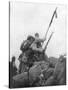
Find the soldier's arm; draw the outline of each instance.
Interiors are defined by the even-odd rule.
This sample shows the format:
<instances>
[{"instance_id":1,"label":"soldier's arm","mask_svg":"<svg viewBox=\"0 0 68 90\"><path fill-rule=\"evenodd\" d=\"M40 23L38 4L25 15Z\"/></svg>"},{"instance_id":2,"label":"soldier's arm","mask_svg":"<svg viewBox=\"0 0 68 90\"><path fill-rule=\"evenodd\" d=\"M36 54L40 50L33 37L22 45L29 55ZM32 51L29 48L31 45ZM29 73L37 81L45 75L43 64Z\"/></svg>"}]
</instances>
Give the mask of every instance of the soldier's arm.
<instances>
[{"instance_id":1,"label":"soldier's arm","mask_svg":"<svg viewBox=\"0 0 68 90\"><path fill-rule=\"evenodd\" d=\"M44 50L41 48L37 48L35 44L33 43L31 46L32 49L36 51L42 52Z\"/></svg>"},{"instance_id":2,"label":"soldier's arm","mask_svg":"<svg viewBox=\"0 0 68 90\"><path fill-rule=\"evenodd\" d=\"M21 51L22 49L26 44L28 41L29 40L23 40L23 44L22 42L20 49Z\"/></svg>"},{"instance_id":3,"label":"soldier's arm","mask_svg":"<svg viewBox=\"0 0 68 90\"><path fill-rule=\"evenodd\" d=\"M45 38L41 39L39 39L36 41L43 42L47 39Z\"/></svg>"}]
</instances>

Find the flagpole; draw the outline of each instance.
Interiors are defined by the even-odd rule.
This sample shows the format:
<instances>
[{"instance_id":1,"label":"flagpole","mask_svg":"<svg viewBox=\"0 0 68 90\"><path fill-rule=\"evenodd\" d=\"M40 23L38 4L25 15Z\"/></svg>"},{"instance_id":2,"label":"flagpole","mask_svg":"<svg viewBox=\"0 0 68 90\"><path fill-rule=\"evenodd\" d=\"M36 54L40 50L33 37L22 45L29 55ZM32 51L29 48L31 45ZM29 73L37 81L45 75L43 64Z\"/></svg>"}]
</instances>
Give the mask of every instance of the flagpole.
<instances>
[{"instance_id":1,"label":"flagpole","mask_svg":"<svg viewBox=\"0 0 68 90\"><path fill-rule=\"evenodd\" d=\"M53 14L50 22L46 32L45 37L46 37L50 27L53 21L53 19L56 13L57 7L56 8Z\"/></svg>"}]
</instances>

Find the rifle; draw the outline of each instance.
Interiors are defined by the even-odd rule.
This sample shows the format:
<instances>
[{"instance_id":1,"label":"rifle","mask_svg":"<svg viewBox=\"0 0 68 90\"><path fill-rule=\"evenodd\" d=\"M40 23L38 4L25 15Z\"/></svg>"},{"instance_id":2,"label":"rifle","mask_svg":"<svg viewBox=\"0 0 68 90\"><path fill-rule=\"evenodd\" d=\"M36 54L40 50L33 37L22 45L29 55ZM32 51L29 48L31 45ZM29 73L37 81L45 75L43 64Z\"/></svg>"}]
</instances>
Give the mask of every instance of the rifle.
<instances>
[{"instance_id":1,"label":"rifle","mask_svg":"<svg viewBox=\"0 0 68 90\"><path fill-rule=\"evenodd\" d=\"M45 51L47 48L48 44L51 39L54 32L52 32L44 48L43 52L45 52Z\"/></svg>"}]
</instances>

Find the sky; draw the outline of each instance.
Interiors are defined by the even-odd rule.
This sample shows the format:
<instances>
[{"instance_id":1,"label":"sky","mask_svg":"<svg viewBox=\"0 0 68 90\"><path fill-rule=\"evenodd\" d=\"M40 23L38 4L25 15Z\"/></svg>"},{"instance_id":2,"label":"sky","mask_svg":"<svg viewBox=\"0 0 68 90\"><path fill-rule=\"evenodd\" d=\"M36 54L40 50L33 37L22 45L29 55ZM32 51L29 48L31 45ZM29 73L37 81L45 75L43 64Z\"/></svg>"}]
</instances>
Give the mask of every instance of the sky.
<instances>
[{"instance_id":1,"label":"sky","mask_svg":"<svg viewBox=\"0 0 68 90\"><path fill-rule=\"evenodd\" d=\"M39 3L35 3L19 2L11 2L10 5L10 60L13 55L16 56L17 59L21 52L20 49L21 44L23 41L24 39L25 41L28 35L33 35L33 37L35 33L38 32L40 36L40 38L43 38L44 37L46 32L52 16L55 9L57 6L57 17L58 15L57 20L55 17L52 24L47 35L47 40L44 42L43 49L52 31L54 32L54 33L49 43L47 48L46 53L48 56L48 57L52 56L55 57L59 57L60 54L62 54L66 53L66 6L62 5L53 4Z\"/></svg>"}]
</instances>

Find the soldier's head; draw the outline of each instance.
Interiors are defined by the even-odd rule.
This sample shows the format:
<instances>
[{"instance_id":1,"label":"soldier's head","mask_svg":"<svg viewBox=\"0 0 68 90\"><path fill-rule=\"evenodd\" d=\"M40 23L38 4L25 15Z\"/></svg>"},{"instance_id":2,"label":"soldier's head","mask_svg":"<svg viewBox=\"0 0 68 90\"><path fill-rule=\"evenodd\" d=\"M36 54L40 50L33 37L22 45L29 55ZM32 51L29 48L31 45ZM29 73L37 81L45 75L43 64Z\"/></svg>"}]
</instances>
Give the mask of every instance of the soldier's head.
<instances>
[{"instance_id":1,"label":"soldier's head","mask_svg":"<svg viewBox=\"0 0 68 90\"><path fill-rule=\"evenodd\" d=\"M28 41L33 42L35 40L33 36L28 36L27 39Z\"/></svg>"},{"instance_id":2,"label":"soldier's head","mask_svg":"<svg viewBox=\"0 0 68 90\"><path fill-rule=\"evenodd\" d=\"M39 33L35 33L35 38L39 38Z\"/></svg>"}]
</instances>

